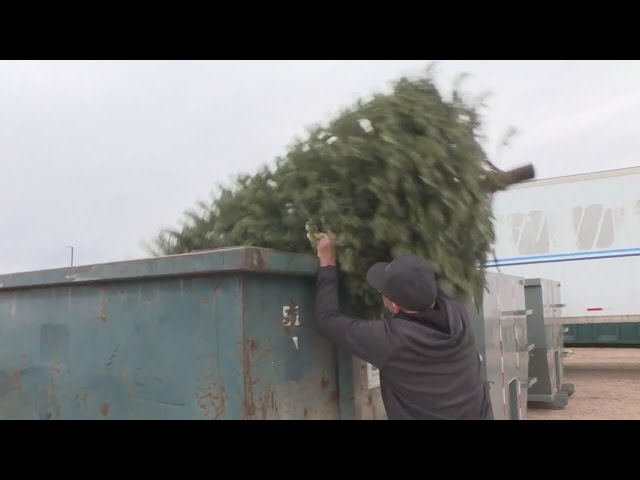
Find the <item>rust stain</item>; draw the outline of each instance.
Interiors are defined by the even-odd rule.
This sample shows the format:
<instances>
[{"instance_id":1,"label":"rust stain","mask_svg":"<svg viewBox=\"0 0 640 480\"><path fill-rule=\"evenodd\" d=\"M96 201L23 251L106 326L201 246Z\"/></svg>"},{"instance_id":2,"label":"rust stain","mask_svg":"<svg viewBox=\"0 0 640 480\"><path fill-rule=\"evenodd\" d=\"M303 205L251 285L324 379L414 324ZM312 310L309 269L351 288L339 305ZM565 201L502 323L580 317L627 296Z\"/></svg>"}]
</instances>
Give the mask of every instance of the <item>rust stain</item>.
<instances>
[{"instance_id":1,"label":"rust stain","mask_svg":"<svg viewBox=\"0 0 640 480\"><path fill-rule=\"evenodd\" d=\"M211 415L210 410L210 406L213 402L213 396L210 392L204 395L197 394L196 397L198 406L203 413L205 417L209 417Z\"/></svg>"},{"instance_id":2,"label":"rust stain","mask_svg":"<svg viewBox=\"0 0 640 480\"><path fill-rule=\"evenodd\" d=\"M265 420L267 417L270 408L275 413L277 411L275 399L275 390L272 386L265 388L265 392L262 398L260 404L260 408L263 420Z\"/></svg>"},{"instance_id":3,"label":"rust stain","mask_svg":"<svg viewBox=\"0 0 640 480\"><path fill-rule=\"evenodd\" d=\"M337 390L332 390L330 393L329 398L330 402L335 402L339 399L339 395Z\"/></svg>"},{"instance_id":4,"label":"rust stain","mask_svg":"<svg viewBox=\"0 0 640 480\"><path fill-rule=\"evenodd\" d=\"M248 248L245 252L245 268L251 270L255 269L258 271L264 271L266 268L266 263L264 259L260 250L253 248Z\"/></svg>"},{"instance_id":5,"label":"rust stain","mask_svg":"<svg viewBox=\"0 0 640 480\"><path fill-rule=\"evenodd\" d=\"M256 341L249 339L244 340L243 354L244 392L244 408L245 418L252 419L256 416L256 407L254 399L253 387L256 382L252 379L252 366L253 356L258 347L258 343Z\"/></svg>"},{"instance_id":6,"label":"rust stain","mask_svg":"<svg viewBox=\"0 0 640 480\"><path fill-rule=\"evenodd\" d=\"M85 409L89 410L88 409L88 398L89 394L88 393L84 393L83 396L83 402Z\"/></svg>"},{"instance_id":7,"label":"rust stain","mask_svg":"<svg viewBox=\"0 0 640 480\"><path fill-rule=\"evenodd\" d=\"M55 413L56 417L60 417L61 415L61 405L59 404L57 404L55 408Z\"/></svg>"},{"instance_id":8,"label":"rust stain","mask_svg":"<svg viewBox=\"0 0 640 480\"><path fill-rule=\"evenodd\" d=\"M304 418L307 418L308 416L308 408L305 407L304 410L303 414Z\"/></svg>"},{"instance_id":9,"label":"rust stain","mask_svg":"<svg viewBox=\"0 0 640 480\"><path fill-rule=\"evenodd\" d=\"M226 412L226 405L228 396L227 395L226 389L224 386L220 386L220 401L218 409L216 413L215 419L219 418L220 416L224 416Z\"/></svg>"},{"instance_id":10,"label":"rust stain","mask_svg":"<svg viewBox=\"0 0 640 480\"><path fill-rule=\"evenodd\" d=\"M207 299L202 299L200 303L204 305L208 304L209 302L209 300Z\"/></svg>"},{"instance_id":11,"label":"rust stain","mask_svg":"<svg viewBox=\"0 0 640 480\"><path fill-rule=\"evenodd\" d=\"M261 251L257 250L255 250L254 257L255 264L257 265L259 271L264 271L266 268L266 264L263 257L262 256Z\"/></svg>"},{"instance_id":12,"label":"rust stain","mask_svg":"<svg viewBox=\"0 0 640 480\"><path fill-rule=\"evenodd\" d=\"M322 390L326 390L326 389L329 385L330 382L326 375L327 374L324 374L321 381L321 386Z\"/></svg>"},{"instance_id":13,"label":"rust stain","mask_svg":"<svg viewBox=\"0 0 640 480\"><path fill-rule=\"evenodd\" d=\"M251 352L251 353L255 353L258 347L258 343L254 340L249 339L248 341L247 339L247 345Z\"/></svg>"},{"instance_id":14,"label":"rust stain","mask_svg":"<svg viewBox=\"0 0 640 480\"><path fill-rule=\"evenodd\" d=\"M367 400L367 404L369 405L373 405L373 400L372 395L369 394Z\"/></svg>"},{"instance_id":15,"label":"rust stain","mask_svg":"<svg viewBox=\"0 0 640 480\"><path fill-rule=\"evenodd\" d=\"M213 418L215 420L225 416L228 396L225 386L221 385L218 387L215 381L213 381L201 391L196 393L196 397L198 406L203 413L205 417Z\"/></svg>"},{"instance_id":16,"label":"rust stain","mask_svg":"<svg viewBox=\"0 0 640 480\"><path fill-rule=\"evenodd\" d=\"M105 417L107 417L109 414L109 406L107 402L106 401L102 403L100 407L100 413Z\"/></svg>"}]
</instances>

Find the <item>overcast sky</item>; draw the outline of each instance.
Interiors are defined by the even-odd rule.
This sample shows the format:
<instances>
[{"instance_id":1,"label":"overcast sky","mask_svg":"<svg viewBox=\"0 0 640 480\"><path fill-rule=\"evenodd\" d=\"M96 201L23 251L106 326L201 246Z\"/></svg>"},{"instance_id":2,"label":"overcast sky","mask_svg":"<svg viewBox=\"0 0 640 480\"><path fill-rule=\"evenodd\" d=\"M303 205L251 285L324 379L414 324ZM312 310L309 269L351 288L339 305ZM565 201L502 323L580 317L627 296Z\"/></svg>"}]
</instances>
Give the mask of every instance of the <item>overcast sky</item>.
<instances>
[{"instance_id":1,"label":"overcast sky","mask_svg":"<svg viewBox=\"0 0 640 480\"><path fill-rule=\"evenodd\" d=\"M151 240L161 227L176 225L184 209L207 197L215 185L241 172L251 172L284 152L288 144L308 126L325 120L363 95L386 88L390 80L422 69L431 61L71 61L0 62L0 273L59 267L69 265L68 245L75 245L76 265L146 257L143 242ZM486 113L487 151L498 167L507 168L530 162L535 164L539 178L640 165L640 61L440 61L438 81L445 90L458 72L472 74L464 86L472 93L492 92ZM510 125L521 130L510 148L496 153L496 142Z\"/></svg>"}]
</instances>

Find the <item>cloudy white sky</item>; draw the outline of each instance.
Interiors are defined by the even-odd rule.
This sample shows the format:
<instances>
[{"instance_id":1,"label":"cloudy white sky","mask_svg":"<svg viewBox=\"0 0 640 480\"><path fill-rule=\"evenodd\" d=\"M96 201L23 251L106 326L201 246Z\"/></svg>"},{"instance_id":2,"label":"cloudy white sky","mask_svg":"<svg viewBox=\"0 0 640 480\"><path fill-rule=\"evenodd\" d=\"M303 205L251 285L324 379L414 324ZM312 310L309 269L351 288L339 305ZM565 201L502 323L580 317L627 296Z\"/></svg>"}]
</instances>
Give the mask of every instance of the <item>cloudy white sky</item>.
<instances>
[{"instance_id":1,"label":"cloudy white sky","mask_svg":"<svg viewBox=\"0 0 640 480\"><path fill-rule=\"evenodd\" d=\"M361 96L385 88L390 80L422 69L431 61L49 61L0 61L0 273L68 266L68 245L75 245L76 265L146 257L143 246L161 227L175 225L184 209L207 197L214 186L241 172L251 172L284 152L287 145L309 125L326 119ZM459 72L472 74L465 87L473 93L492 92L486 113L487 151L498 166L507 168L530 162L535 164L539 178L640 165L640 61L440 61L438 69L440 82L445 89ZM521 130L510 148L496 153L497 140L511 124Z\"/></svg>"}]
</instances>

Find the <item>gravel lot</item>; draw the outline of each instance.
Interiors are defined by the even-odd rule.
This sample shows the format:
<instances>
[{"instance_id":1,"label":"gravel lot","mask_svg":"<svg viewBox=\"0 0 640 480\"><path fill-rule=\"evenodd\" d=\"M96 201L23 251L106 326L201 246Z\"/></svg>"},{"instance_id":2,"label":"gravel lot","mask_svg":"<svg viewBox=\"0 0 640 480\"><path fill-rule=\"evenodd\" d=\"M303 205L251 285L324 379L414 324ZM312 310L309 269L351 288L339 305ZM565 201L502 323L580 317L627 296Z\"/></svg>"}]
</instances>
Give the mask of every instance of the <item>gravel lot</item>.
<instances>
[{"instance_id":1,"label":"gravel lot","mask_svg":"<svg viewBox=\"0 0 640 480\"><path fill-rule=\"evenodd\" d=\"M571 348L573 354L564 358L565 372L565 382L574 383L576 391L569 399L569 405L563 410L553 410L528 408L527 414L528 420L569 420L573 419L608 420L640 419L640 348Z\"/></svg>"}]
</instances>

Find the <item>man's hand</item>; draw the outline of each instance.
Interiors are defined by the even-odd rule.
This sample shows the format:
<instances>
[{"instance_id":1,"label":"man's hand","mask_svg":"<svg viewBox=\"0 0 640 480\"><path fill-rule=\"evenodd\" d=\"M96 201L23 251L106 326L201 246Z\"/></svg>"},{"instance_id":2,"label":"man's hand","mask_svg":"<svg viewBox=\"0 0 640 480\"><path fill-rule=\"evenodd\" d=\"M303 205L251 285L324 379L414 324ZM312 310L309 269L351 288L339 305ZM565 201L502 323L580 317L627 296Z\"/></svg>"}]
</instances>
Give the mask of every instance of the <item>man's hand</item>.
<instances>
[{"instance_id":1,"label":"man's hand","mask_svg":"<svg viewBox=\"0 0 640 480\"><path fill-rule=\"evenodd\" d=\"M337 251L335 243L335 234L329 231L328 233L319 233L316 237L318 241L317 246L318 257L320 262L320 267L331 266L336 266L337 262Z\"/></svg>"}]
</instances>

